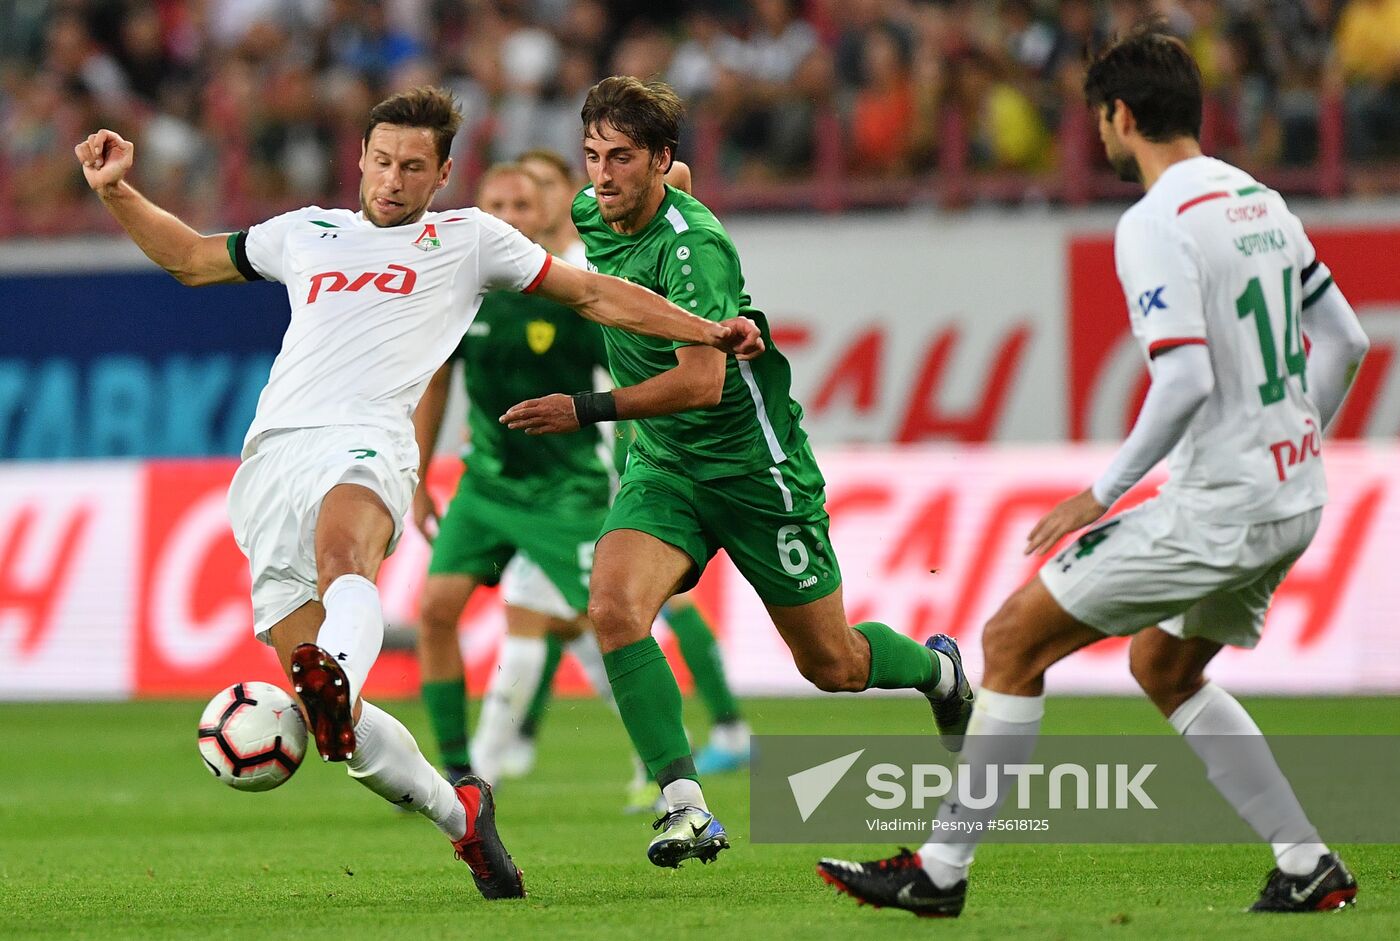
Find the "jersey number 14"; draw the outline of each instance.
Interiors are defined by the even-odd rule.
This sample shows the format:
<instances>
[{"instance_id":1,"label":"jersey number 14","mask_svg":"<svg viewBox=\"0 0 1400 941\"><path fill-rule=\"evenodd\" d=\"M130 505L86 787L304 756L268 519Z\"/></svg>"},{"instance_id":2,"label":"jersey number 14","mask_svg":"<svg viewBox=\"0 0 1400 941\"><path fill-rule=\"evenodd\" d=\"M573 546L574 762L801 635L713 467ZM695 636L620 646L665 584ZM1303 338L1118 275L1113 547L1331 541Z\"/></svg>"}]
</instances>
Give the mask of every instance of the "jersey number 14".
<instances>
[{"instance_id":1,"label":"jersey number 14","mask_svg":"<svg viewBox=\"0 0 1400 941\"><path fill-rule=\"evenodd\" d=\"M1283 269L1283 289L1285 320L1283 351L1285 374L1280 373L1276 341L1263 288L1258 277L1251 278L1245 290L1236 300L1237 313L1241 319L1254 317L1266 381L1258 386L1262 404L1268 406L1284 399L1286 376L1297 376L1306 392L1306 356L1300 322L1302 303L1294 304L1293 267Z\"/></svg>"}]
</instances>

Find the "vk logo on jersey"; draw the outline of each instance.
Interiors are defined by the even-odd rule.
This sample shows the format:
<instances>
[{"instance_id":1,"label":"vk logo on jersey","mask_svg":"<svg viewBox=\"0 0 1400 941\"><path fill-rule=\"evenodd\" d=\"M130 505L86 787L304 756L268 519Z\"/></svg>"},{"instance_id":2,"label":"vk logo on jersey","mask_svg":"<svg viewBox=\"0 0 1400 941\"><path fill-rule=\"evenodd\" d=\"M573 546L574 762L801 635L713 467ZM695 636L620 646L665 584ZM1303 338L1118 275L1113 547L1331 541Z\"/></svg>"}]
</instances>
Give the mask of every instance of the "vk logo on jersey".
<instances>
[{"instance_id":1,"label":"vk logo on jersey","mask_svg":"<svg viewBox=\"0 0 1400 941\"><path fill-rule=\"evenodd\" d=\"M1165 289L1165 285L1143 292L1138 299L1138 306L1143 317L1147 316L1155 309L1167 310L1167 305L1161 296Z\"/></svg>"},{"instance_id":2,"label":"vk logo on jersey","mask_svg":"<svg viewBox=\"0 0 1400 941\"><path fill-rule=\"evenodd\" d=\"M306 303L313 304L323 290L328 293L341 291L356 292L370 285L382 293L408 295L416 285L416 273L410 268L396 264L388 264L389 272L368 271L360 274L352 281L346 273L338 271L323 272L310 276L311 287Z\"/></svg>"}]
</instances>

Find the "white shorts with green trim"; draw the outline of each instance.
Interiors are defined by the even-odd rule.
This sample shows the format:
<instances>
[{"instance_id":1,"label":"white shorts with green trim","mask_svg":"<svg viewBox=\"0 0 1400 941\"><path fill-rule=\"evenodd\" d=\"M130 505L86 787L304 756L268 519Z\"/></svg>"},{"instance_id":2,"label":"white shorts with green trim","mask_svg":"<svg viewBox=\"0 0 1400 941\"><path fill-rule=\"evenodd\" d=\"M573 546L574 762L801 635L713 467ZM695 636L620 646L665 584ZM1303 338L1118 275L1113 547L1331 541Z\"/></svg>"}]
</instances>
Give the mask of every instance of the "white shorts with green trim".
<instances>
[{"instance_id":1,"label":"white shorts with green trim","mask_svg":"<svg viewBox=\"0 0 1400 941\"><path fill-rule=\"evenodd\" d=\"M373 426L329 426L264 433L234 475L226 502L235 540L250 563L255 636L266 644L268 630L308 601L319 600L314 534L322 500L332 488L341 483L362 485L376 494L394 518L394 532L385 554L390 554L398 543L417 483L417 450L411 439L406 441Z\"/></svg>"},{"instance_id":2,"label":"white shorts with green trim","mask_svg":"<svg viewBox=\"0 0 1400 941\"><path fill-rule=\"evenodd\" d=\"M1274 592L1313 538L1321 518L1321 506L1286 519L1257 523L1222 523L1193 512L1167 497L1161 496L1090 529L1040 568L1040 578L1052 596L1072 617L1109 635L1124 636L1154 625L1179 638L1201 637L1234 647L1253 648L1257 643Z\"/></svg>"}]
</instances>

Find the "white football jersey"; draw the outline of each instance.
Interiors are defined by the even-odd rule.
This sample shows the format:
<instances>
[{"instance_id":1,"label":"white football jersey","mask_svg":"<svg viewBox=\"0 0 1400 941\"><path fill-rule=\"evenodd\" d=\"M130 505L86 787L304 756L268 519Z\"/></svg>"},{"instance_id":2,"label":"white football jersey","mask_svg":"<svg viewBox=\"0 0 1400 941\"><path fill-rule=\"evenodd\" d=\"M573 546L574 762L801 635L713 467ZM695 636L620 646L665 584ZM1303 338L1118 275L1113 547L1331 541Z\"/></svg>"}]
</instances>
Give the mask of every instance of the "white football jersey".
<instances>
[{"instance_id":1,"label":"white football jersey","mask_svg":"<svg viewBox=\"0 0 1400 941\"><path fill-rule=\"evenodd\" d=\"M244 278L278 281L286 286L291 306L290 322L243 445L245 458L253 452L259 435L272 430L342 425L368 425L383 428L409 442L413 441L412 414L431 376L456 348L479 308L483 293L490 290L533 290L548 272L549 254L509 225L477 209L428 212L414 224L379 228L352 210L311 207L286 213L230 237L230 253Z\"/></svg>"},{"instance_id":2,"label":"white football jersey","mask_svg":"<svg viewBox=\"0 0 1400 941\"><path fill-rule=\"evenodd\" d=\"M1280 197L1237 168L1213 158L1199 157L1173 164L1119 222L1115 239L1116 269L1125 294L1133 332L1150 364L1154 354L1181 344L1204 343L1208 348L1215 377L1215 387L1168 458L1169 482L1163 491L1221 521L1258 522L1288 518L1326 503L1319 414L1307 393L1307 359L1299 314L1330 282L1299 222Z\"/></svg>"}]
</instances>

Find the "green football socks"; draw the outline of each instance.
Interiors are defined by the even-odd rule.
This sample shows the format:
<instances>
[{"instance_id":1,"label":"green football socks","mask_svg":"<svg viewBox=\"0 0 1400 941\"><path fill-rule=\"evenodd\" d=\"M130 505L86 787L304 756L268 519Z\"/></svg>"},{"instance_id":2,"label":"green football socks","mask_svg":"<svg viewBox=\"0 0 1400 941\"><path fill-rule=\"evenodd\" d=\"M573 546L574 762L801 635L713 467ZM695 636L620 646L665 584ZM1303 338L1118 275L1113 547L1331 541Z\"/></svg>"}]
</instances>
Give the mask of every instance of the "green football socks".
<instances>
[{"instance_id":1,"label":"green football socks","mask_svg":"<svg viewBox=\"0 0 1400 941\"><path fill-rule=\"evenodd\" d=\"M924 691L933 689L940 677L940 666L932 651L912 639L879 622L863 622L852 627L867 638L870 648L870 672L866 688L899 689L912 688Z\"/></svg>"},{"instance_id":2,"label":"green football socks","mask_svg":"<svg viewBox=\"0 0 1400 941\"><path fill-rule=\"evenodd\" d=\"M629 645L605 654L604 661L619 712L635 748L651 775L662 788L681 778L696 779L696 774L684 728L680 690L663 652L653 637L648 636Z\"/></svg>"},{"instance_id":3,"label":"green football socks","mask_svg":"<svg viewBox=\"0 0 1400 941\"><path fill-rule=\"evenodd\" d=\"M465 680L462 676L440 681L426 681L421 684L421 694L438 747L443 764L458 767L469 766L469 757L467 733L467 701Z\"/></svg>"},{"instance_id":4,"label":"green football socks","mask_svg":"<svg viewBox=\"0 0 1400 941\"><path fill-rule=\"evenodd\" d=\"M711 714L712 722L717 725L738 720L741 716L740 709L727 683L719 648L713 633L699 609L690 603L664 607L663 616L676 638L683 658L694 680L696 689Z\"/></svg>"}]
</instances>

